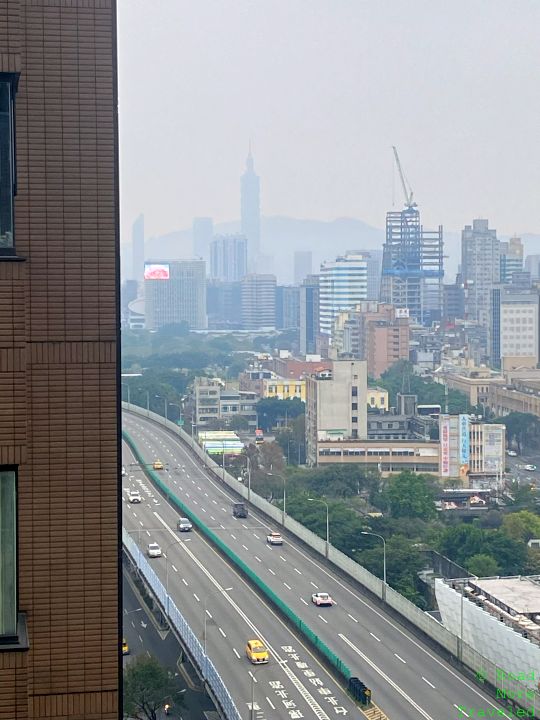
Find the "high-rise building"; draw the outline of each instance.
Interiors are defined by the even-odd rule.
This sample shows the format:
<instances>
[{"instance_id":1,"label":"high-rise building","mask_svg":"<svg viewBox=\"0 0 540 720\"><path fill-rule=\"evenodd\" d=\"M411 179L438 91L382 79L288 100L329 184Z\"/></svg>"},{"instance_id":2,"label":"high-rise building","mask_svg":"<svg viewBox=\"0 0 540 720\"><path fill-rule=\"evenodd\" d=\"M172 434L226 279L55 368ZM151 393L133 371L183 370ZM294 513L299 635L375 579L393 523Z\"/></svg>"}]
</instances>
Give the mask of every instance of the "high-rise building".
<instances>
[{"instance_id":1,"label":"high-rise building","mask_svg":"<svg viewBox=\"0 0 540 720\"><path fill-rule=\"evenodd\" d=\"M352 308L358 303L367 299L367 259L361 254L347 254L332 261L326 261L321 265L319 278L320 291L319 295L320 333L327 335L331 335L334 320L340 312Z\"/></svg>"},{"instance_id":2,"label":"high-rise building","mask_svg":"<svg viewBox=\"0 0 540 720\"><path fill-rule=\"evenodd\" d=\"M519 272L523 271L523 255L524 251L522 242L520 238L514 236L508 241L500 241L500 279L501 283L512 283L513 272Z\"/></svg>"},{"instance_id":3,"label":"high-rise building","mask_svg":"<svg viewBox=\"0 0 540 720\"><path fill-rule=\"evenodd\" d=\"M488 327L491 298L490 294L494 284L500 283L500 243L496 235L496 230L489 228L489 223L487 219L475 219L472 226L466 225L462 232L462 256L461 271L465 289L465 319L479 323L482 327Z\"/></svg>"},{"instance_id":4,"label":"high-rise building","mask_svg":"<svg viewBox=\"0 0 540 720\"><path fill-rule=\"evenodd\" d=\"M0 716L10 720L85 718L116 720L121 716L119 634L121 615L119 576L120 507L119 302L118 171L116 57L116 2L35 2L31 0L0 0L0 310L1 324L0 403L2 419L0 426Z\"/></svg>"},{"instance_id":5,"label":"high-rise building","mask_svg":"<svg viewBox=\"0 0 540 720\"><path fill-rule=\"evenodd\" d=\"M540 280L540 254L533 255L529 255L525 258L524 269L529 272L533 281Z\"/></svg>"},{"instance_id":6,"label":"high-rise building","mask_svg":"<svg viewBox=\"0 0 540 720\"><path fill-rule=\"evenodd\" d=\"M221 280L227 282L233 282L241 280L247 273L247 241L245 237L241 235L218 235L213 240L210 247L210 278L217 280Z\"/></svg>"},{"instance_id":7,"label":"high-rise building","mask_svg":"<svg viewBox=\"0 0 540 720\"><path fill-rule=\"evenodd\" d=\"M150 330L156 330L166 325L172 324L187 323L190 330L204 330L207 326L206 303L206 277L205 262L201 260L149 260L145 265L145 304L146 328Z\"/></svg>"},{"instance_id":8,"label":"high-rise building","mask_svg":"<svg viewBox=\"0 0 540 720\"><path fill-rule=\"evenodd\" d=\"M276 317L275 301L276 297L276 276L268 274L247 274L241 282L242 292L242 325L245 330L275 329Z\"/></svg>"},{"instance_id":9,"label":"high-rise building","mask_svg":"<svg viewBox=\"0 0 540 720\"><path fill-rule=\"evenodd\" d=\"M412 204L401 211L388 212L386 218L386 239L383 249L380 300L393 305L397 308L407 308L412 322L428 326L441 319L443 299L442 292L443 272L443 231L442 226L433 231L424 229L420 222L420 214L416 206Z\"/></svg>"},{"instance_id":10,"label":"high-rise building","mask_svg":"<svg viewBox=\"0 0 540 720\"><path fill-rule=\"evenodd\" d=\"M309 275L304 280L300 288L299 314L300 334L299 346L301 355L312 355L316 353L317 345L317 339L320 333L319 324L319 275Z\"/></svg>"},{"instance_id":11,"label":"high-rise building","mask_svg":"<svg viewBox=\"0 0 540 720\"><path fill-rule=\"evenodd\" d=\"M208 322L209 329L220 330L236 330L242 328L242 297L241 282L225 282L217 280L207 280L206 299Z\"/></svg>"},{"instance_id":12,"label":"high-rise building","mask_svg":"<svg viewBox=\"0 0 540 720\"><path fill-rule=\"evenodd\" d=\"M332 346L338 355L366 361L369 377L378 378L391 366L400 360L409 360L410 340L410 323L407 309L397 309L390 305L369 301L365 301L356 305L354 309L345 311L336 317L332 336Z\"/></svg>"},{"instance_id":13,"label":"high-rise building","mask_svg":"<svg viewBox=\"0 0 540 720\"><path fill-rule=\"evenodd\" d=\"M540 360L540 295L538 290L515 291L512 286L503 287L497 286L491 290L491 304L489 332L490 360L492 366L507 371L522 367L535 368Z\"/></svg>"},{"instance_id":14,"label":"high-rise building","mask_svg":"<svg viewBox=\"0 0 540 720\"><path fill-rule=\"evenodd\" d=\"M309 465L317 465L319 456L318 442L367 438L367 365L365 361L342 360L332 362L332 368L307 377L306 392L306 458Z\"/></svg>"},{"instance_id":15,"label":"high-rise building","mask_svg":"<svg viewBox=\"0 0 540 720\"><path fill-rule=\"evenodd\" d=\"M246 169L241 178L241 233L247 238L248 244L248 268L251 273L257 272L259 268L257 265L261 251L260 242L260 181L254 170L254 163L250 147L246 163Z\"/></svg>"},{"instance_id":16,"label":"high-rise building","mask_svg":"<svg viewBox=\"0 0 540 720\"><path fill-rule=\"evenodd\" d=\"M198 217L193 220L192 232L193 238L193 252L194 258L205 260L208 269L210 258L210 247L214 234L212 218L206 217Z\"/></svg>"},{"instance_id":17,"label":"high-rise building","mask_svg":"<svg viewBox=\"0 0 540 720\"><path fill-rule=\"evenodd\" d=\"M300 325L300 289L297 285L287 286L278 285L276 288L276 329L299 329Z\"/></svg>"},{"instance_id":18,"label":"high-rise building","mask_svg":"<svg viewBox=\"0 0 540 720\"><path fill-rule=\"evenodd\" d=\"M294 251L294 282L296 285L300 285L308 275L312 275L312 264L313 260L312 255L312 251Z\"/></svg>"},{"instance_id":19,"label":"high-rise building","mask_svg":"<svg viewBox=\"0 0 540 720\"><path fill-rule=\"evenodd\" d=\"M463 319L465 315L465 292L462 279L460 274L457 274L455 283L443 285L443 314L442 318L444 325L453 325L457 319Z\"/></svg>"},{"instance_id":20,"label":"high-rise building","mask_svg":"<svg viewBox=\"0 0 540 720\"><path fill-rule=\"evenodd\" d=\"M132 229L132 279L136 280L138 283L142 283L144 272L145 248L144 214L140 214L133 224Z\"/></svg>"}]
</instances>

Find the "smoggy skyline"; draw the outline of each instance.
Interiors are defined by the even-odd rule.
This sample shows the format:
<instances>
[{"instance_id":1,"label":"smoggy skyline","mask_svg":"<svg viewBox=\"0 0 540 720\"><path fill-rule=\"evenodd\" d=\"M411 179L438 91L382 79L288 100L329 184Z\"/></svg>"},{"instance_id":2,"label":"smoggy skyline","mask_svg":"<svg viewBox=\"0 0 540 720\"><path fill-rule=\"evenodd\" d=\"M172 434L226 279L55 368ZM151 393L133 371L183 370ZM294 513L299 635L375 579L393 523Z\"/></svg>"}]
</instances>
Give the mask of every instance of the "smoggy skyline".
<instances>
[{"instance_id":1,"label":"smoggy skyline","mask_svg":"<svg viewBox=\"0 0 540 720\"><path fill-rule=\"evenodd\" d=\"M261 214L325 220L353 216L379 228L384 227L385 211L402 205L401 187L393 165L391 146L396 145L426 226L442 225L456 231L476 217L487 217L500 235L540 231L538 200L540 185L540 149L536 139L540 108L538 51L540 4L532 0L515 0L510 13L507 0L413 0L405 6L394 1L356 2L341 0L233 0L229 2L173 0L119 0L119 95L123 241L129 240L132 221L144 211L147 237L189 227L194 216L212 216L216 223L240 218L240 181L251 138L256 172L261 178Z\"/></svg>"}]
</instances>

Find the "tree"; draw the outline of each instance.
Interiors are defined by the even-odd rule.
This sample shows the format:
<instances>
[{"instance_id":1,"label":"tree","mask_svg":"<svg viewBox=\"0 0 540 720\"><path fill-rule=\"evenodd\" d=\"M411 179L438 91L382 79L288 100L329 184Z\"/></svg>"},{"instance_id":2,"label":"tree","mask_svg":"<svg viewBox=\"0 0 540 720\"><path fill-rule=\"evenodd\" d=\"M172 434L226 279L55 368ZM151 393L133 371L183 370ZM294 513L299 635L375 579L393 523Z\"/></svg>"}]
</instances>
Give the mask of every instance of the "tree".
<instances>
[{"instance_id":1,"label":"tree","mask_svg":"<svg viewBox=\"0 0 540 720\"><path fill-rule=\"evenodd\" d=\"M439 551L444 555L460 565L464 565L469 558L482 551L484 540L484 531L477 527L472 525L461 524L457 526L447 528L441 538L439 545Z\"/></svg>"},{"instance_id":2,"label":"tree","mask_svg":"<svg viewBox=\"0 0 540 720\"><path fill-rule=\"evenodd\" d=\"M508 514L503 517L502 528L508 537L514 540L526 543L532 538L540 538L540 517L527 510L517 512Z\"/></svg>"},{"instance_id":3,"label":"tree","mask_svg":"<svg viewBox=\"0 0 540 720\"><path fill-rule=\"evenodd\" d=\"M124 669L124 717L140 720L158 720L161 716L161 711L166 703L178 705L182 705L182 697L179 693L179 684L160 663L154 656L140 655Z\"/></svg>"},{"instance_id":4,"label":"tree","mask_svg":"<svg viewBox=\"0 0 540 720\"><path fill-rule=\"evenodd\" d=\"M384 493L387 497L392 517L407 517L430 518L435 517L436 513L434 502L434 491L430 481L425 475L420 475L410 471L402 471L399 475L391 477Z\"/></svg>"},{"instance_id":5,"label":"tree","mask_svg":"<svg viewBox=\"0 0 540 720\"><path fill-rule=\"evenodd\" d=\"M257 404L256 408L258 416L259 427L267 432L277 425L279 420L284 421L286 417L288 420L294 418L304 413L305 403L296 397L285 400L281 400L277 398L263 398Z\"/></svg>"},{"instance_id":6,"label":"tree","mask_svg":"<svg viewBox=\"0 0 540 720\"><path fill-rule=\"evenodd\" d=\"M470 557L466 563L466 568L470 573L479 577L490 577L498 575L500 572L500 568L496 560L493 556L484 553L480 553Z\"/></svg>"},{"instance_id":7,"label":"tree","mask_svg":"<svg viewBox=\"0 0 540 720\"><path fill-rule=\"evenodd\" d=\"M229 422L229 427L231 431L247 430L249 427L249 423L248 419L244 416L240 415L234 415Z\"/></svg>"},{"instance_id":8,"label":"tree","mask_svg":"<svg viewBox=\"0 0 540 720\"><path fill-rule=\"evenodd\" d=\"M267 472L277 473L281 472L285 466L282 449L278 443L274 442L264 442L259 447L260 461L260 465L264 467Z\"/></svg>"},{"instance_id":9,"label":"tree","mask_svg":"<svg viewBox=\"0 0 540 720\"><path fill-rule=\"evenodd\" d=\"M494 422L504 424L506 427L507 438L510 445L514 440L517 447L520 454L524 447L529 447L538 444L540 437L540 418L530 413L525 413L513 412L501 418L497 418Z\"/></svg>"}]
</instances>

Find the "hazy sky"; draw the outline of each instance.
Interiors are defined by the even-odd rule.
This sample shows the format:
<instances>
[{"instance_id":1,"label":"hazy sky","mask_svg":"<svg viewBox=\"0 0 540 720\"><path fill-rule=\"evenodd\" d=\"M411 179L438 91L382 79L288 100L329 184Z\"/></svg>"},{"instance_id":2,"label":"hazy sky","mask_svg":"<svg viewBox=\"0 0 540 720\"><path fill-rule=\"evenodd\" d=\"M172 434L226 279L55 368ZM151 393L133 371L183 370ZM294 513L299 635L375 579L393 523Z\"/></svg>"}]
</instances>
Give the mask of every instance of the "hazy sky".
<instances>
[{"instance_id":1,"label":"hazy sky","mask_svg":"<svg viewBox=\"0 0 540 720\"><path fill-rule=\"evenodd\" d=\"M356 217L381 228L392 203L392 144L396 145L426 226L442 225L457 230L474 217L485 217L502 234L540 231L540 0L119 0L119 94L123 241L128 239L134 216L144 210L148 236L191 226L193 216L209 215L217 222L239 218L239 179L251 137L257 173L261 176L262 214L327 220L343 216ZM395 176L396 202L401 205L402 194Z\"/></svg>"}]
</instances>

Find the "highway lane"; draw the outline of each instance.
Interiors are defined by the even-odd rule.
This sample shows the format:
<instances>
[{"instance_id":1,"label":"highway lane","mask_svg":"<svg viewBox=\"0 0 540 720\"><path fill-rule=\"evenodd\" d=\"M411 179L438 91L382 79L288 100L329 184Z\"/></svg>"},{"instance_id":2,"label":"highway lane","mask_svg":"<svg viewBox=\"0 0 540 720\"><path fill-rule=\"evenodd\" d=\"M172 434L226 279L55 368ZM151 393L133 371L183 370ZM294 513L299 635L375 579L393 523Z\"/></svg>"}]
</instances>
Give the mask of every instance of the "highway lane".
<instances>
[{"instance_id":1,"label":"highway lane","mask_svg":"<svg viewBox=\"0 0 540 720\"><path fill-rule=\"evenodd\" d=\"M214 518L216 530L254 570L288 602L293 608L351 668L359 668L357 673L374 691L374 697L388 714L395 717L454 718L458 704L479 708L500 708L492 699L440 658L427 646L371 604L352 584L332 576L323 563L289 542L278 555L279 548L266 547L265 538L269 525L255 513L248 520L263 526L259 532L242 521L237 521L233 532L217 520L230 509L231 495L222 484L211 479L178 441L166 431L143 419L124 416L126 426L150 461L158 456L170 463L170 472L163 474L184 501L208 524ZM331 593L339 604L321 613L308 601L315 585L320 589ZM266 562L270 557L274 558L274 563Z\"/></svg>"},{"instance_id":2,"label":"highway lane","mask_svg":"<svg viewBox=\"0 0 540 720\"><path fill-rule=\"evenodd\" d=\"M254 716L259 720L274 718L316 718L326 720L340 716L358 718L360 714L346 694L311 653L274 612L222 558L204 538L195 532L180 534L174 530L178 513L145 482L141 471L134 470L125 447L124 462L129 472L123 483L124 489L139 489L145 500L139 504L128 504L124 490L124 526L144 549L149 542L159 542L165 556L151 560L153 567L202 642L205 609L207 614L207 646L209 655L218 669L242 714L248 713L251 707L252 673L256 675L253 685L255 697ZM261 638L270 650L271 660L267 666L254 668L244 654L245 642L251 638Z\"/></svg>"}]
</instances>

